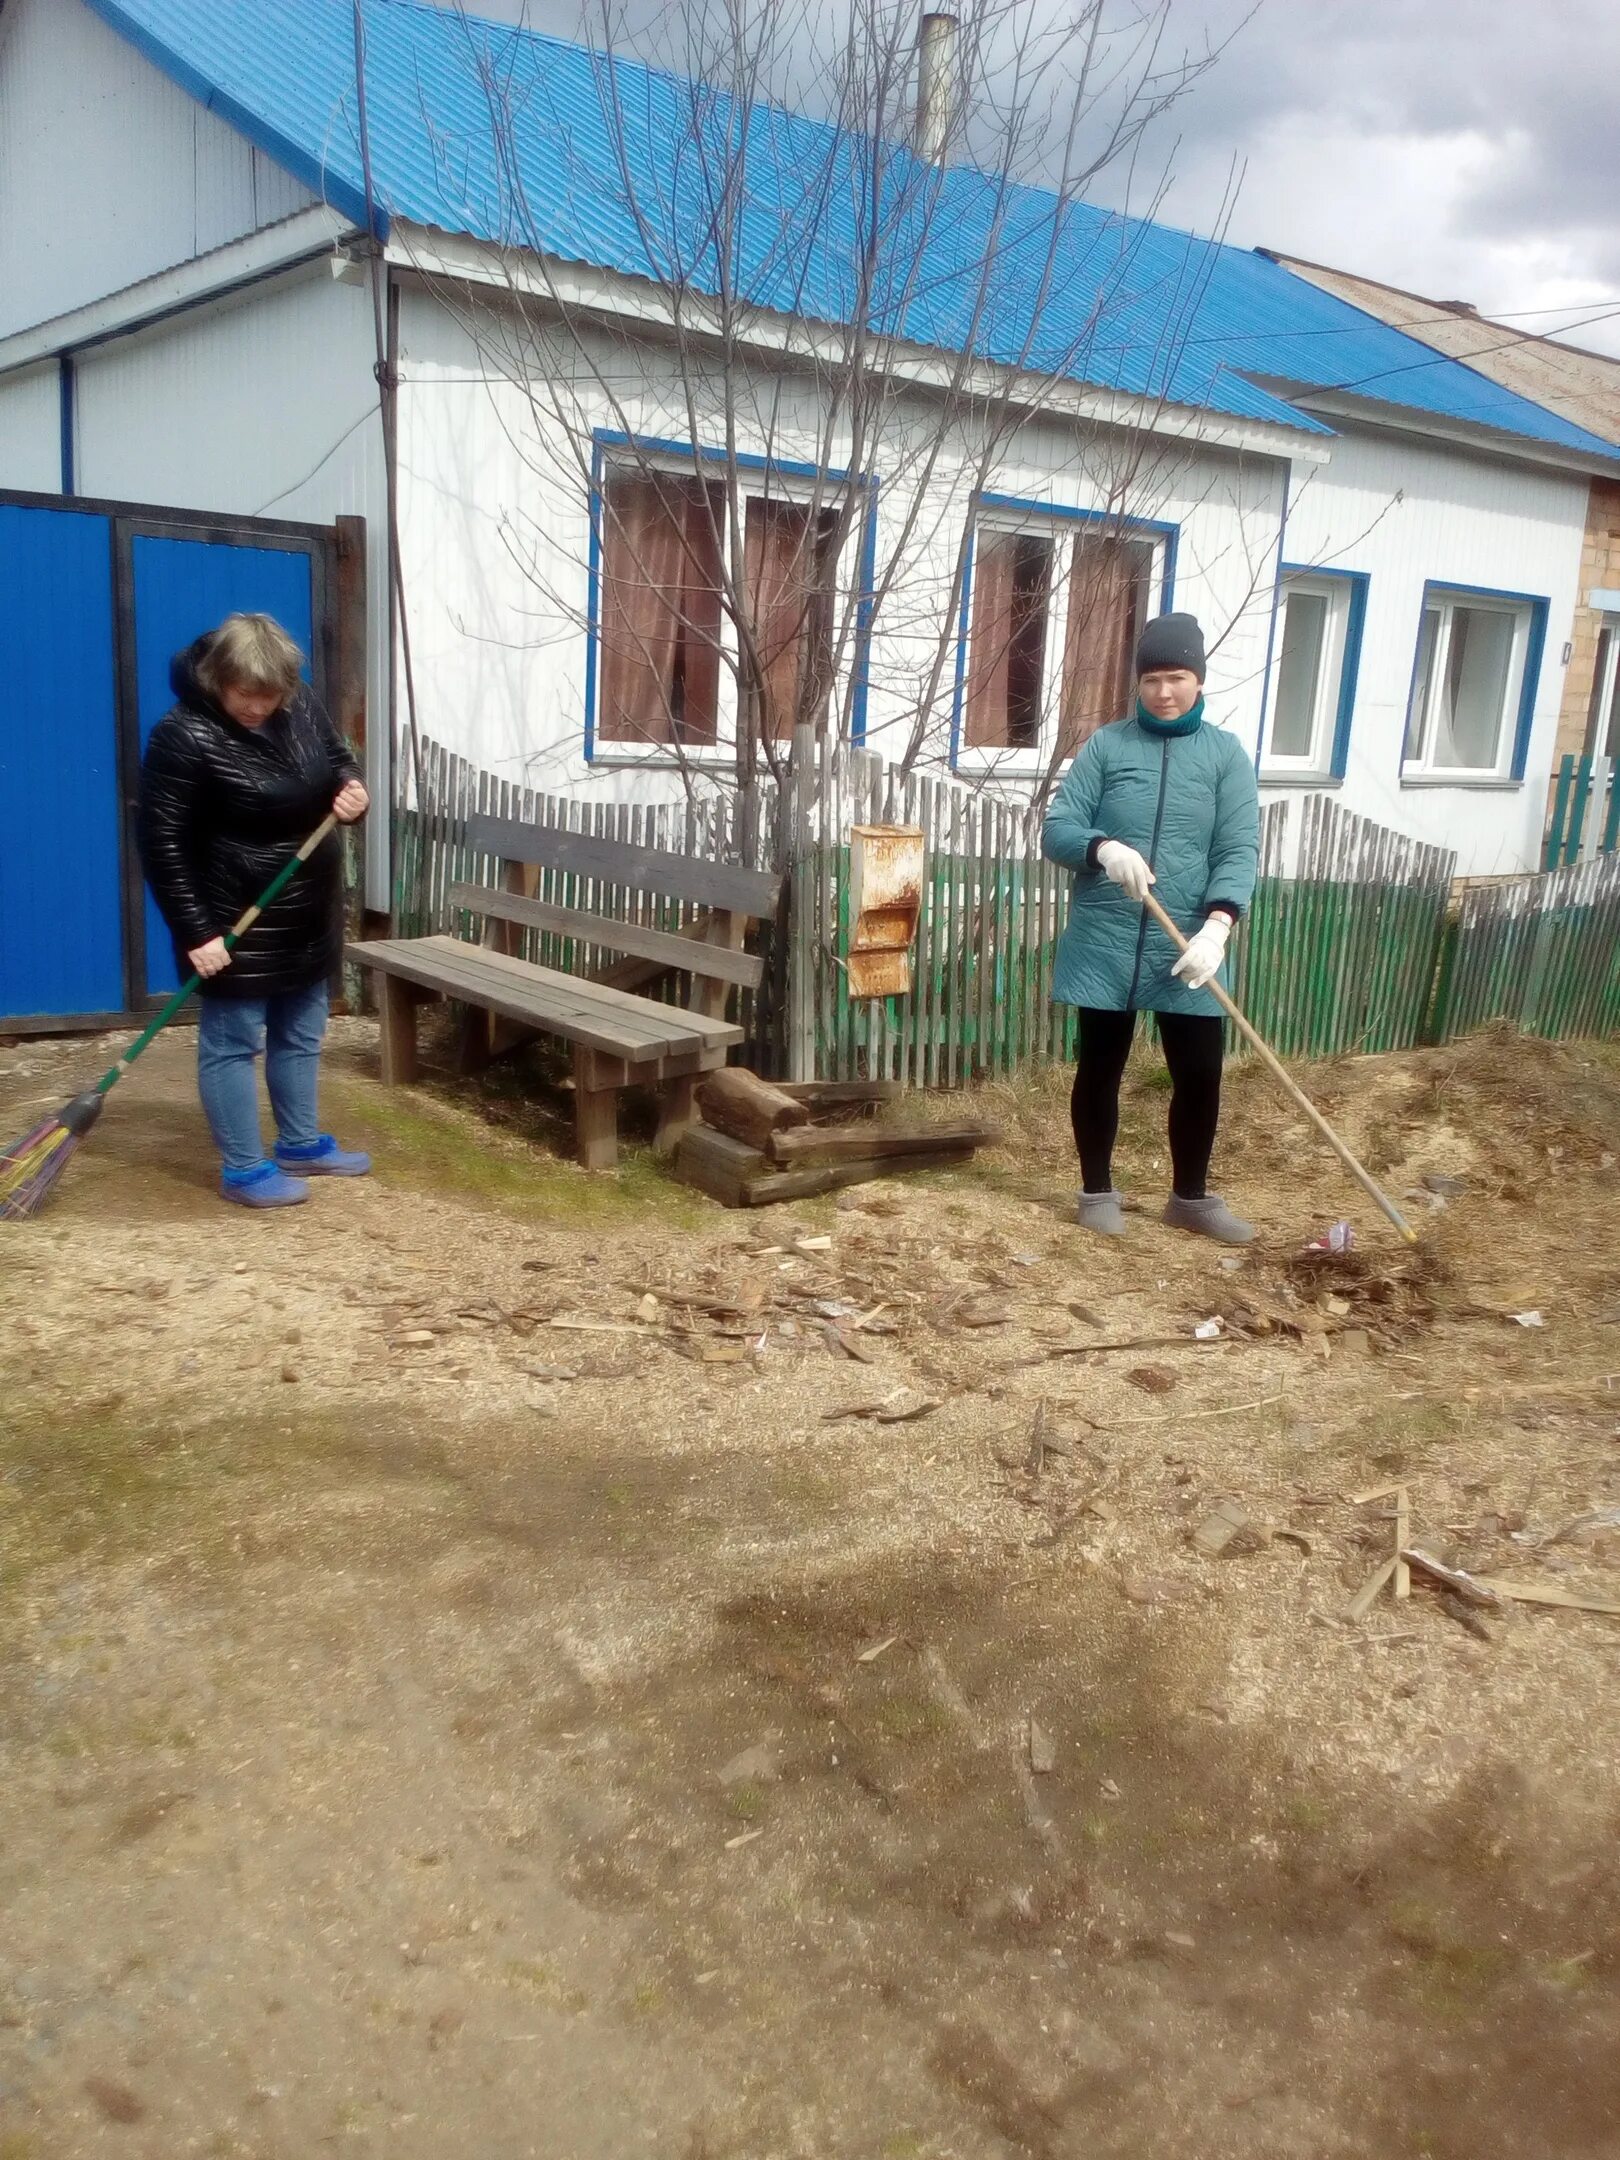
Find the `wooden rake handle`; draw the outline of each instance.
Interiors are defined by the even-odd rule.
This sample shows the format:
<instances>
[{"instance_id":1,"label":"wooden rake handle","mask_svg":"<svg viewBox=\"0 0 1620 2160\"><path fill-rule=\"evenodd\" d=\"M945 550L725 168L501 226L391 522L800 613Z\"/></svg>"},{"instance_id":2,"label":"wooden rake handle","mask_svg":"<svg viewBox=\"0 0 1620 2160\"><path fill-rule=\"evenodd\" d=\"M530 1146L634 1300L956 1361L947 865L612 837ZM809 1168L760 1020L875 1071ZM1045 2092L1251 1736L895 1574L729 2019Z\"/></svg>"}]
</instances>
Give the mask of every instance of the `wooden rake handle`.
<instances>
[{"instance_id":1,"label":"wooden rake handle","mask_svg":"<svg viewBox=\"0 0 1620 2160\"><path fill-rule=\"evenodd\" d=\"M1408 1244L1417 1244L1418 1234L1357 1159L1352 1151L1292 1078L1283 1065L1215 978L1206 986L1247 1041L1295 1103L1305 1112L1354 1178ZM1186 951L1189 942L1150 890L1144 903L1154 920L1182 953Z\"/></svg>"}]
</instances>

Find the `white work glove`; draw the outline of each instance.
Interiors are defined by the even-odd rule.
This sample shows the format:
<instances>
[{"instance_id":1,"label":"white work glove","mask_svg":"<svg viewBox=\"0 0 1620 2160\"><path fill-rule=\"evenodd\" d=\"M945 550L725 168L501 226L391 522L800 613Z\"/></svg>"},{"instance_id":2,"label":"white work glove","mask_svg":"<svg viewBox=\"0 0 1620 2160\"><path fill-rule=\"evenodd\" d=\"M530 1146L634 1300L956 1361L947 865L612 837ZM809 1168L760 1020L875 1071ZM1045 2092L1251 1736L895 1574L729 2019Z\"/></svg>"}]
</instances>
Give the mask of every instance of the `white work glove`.
<instances>
[{"instance_id":1,"label":"white work glove","mask_svg":"<svg viewBox=\"0 0 1620 2160\"><path fill-rule=\"evenodd\" d=\"M1173 976L1183 981L1190 990L1202 990L1215 978L1221 966L1232 927L1230 920L1222 914L1211 914L1190 941L1171 969Z\"/></svg>"},{"instance_id":2,"label":"white work glove","mask_svg":"<svg viewBox=\"0 0 1620 2160\"><path fill-rule=\"evenodd\" d=\"M1135 902L1143 901L1149 888L1155 881L1154 874L1146 859L1134 848L1115 840L1105 840L1098 845L1096 853L1097 865L1112 883L1120 887Z\"/></svg>"}]
</instances>

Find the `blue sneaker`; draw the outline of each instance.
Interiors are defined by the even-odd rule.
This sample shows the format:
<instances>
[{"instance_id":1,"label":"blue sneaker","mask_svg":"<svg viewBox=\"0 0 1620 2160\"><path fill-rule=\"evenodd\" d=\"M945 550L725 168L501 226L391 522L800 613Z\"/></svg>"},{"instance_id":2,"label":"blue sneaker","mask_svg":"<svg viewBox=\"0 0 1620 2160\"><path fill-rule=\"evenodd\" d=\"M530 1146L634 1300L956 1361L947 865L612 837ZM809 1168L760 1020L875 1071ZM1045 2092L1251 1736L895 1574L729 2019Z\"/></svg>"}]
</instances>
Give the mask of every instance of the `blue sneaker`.
<instances>
[{"instance_id":1,"label":"blue sneaker","mask_svg":"<svg viewBox=\"0 0 1620 2160\"><path fill-rule=\"evenodd\" d=\"M275 1165L301 1179L313 1176L332 1176L355 1177L368 1174L372 1166L369 1154L340 1148L331 1134L323 1134L313 1143L300 1146L288 1146L278 1141L275 1150Z\"/></svg>"},{"instance_id":2,"label":"blue sneaker","mask_svg":"<svg viewBox=\"0 0 1620 2160\"><path fill-rule=\"evenodd\" d=\"M247 1171L223 1170L219 1189L225 1199L239 1205L263 1209L284 1207L303 1203L308 1197L307 1183L302 1178L286 1175L272 1162L267 1160Z\"/></svg>"}]
</instances>

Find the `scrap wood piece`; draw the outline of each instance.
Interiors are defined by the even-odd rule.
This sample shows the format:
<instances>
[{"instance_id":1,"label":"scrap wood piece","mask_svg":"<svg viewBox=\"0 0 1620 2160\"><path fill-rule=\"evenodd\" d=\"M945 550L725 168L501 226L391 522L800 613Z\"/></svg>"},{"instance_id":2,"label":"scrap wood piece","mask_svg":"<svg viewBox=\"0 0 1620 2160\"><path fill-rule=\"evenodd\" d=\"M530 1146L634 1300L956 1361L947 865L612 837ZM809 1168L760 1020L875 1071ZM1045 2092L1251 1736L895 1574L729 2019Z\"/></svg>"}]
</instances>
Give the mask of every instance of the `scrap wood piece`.
<instances>
[{"instance_id":1,"label":"scrap wood piece","mask_svg":"<svg viewBox=\"0 0 1620 2160\"><path fill-rule=\"evenodd\" d=\"M1391 1568L1403 1561L1468 1604L1485 1609L1500 1609L1503 1601L1494 1590L1483 1585L1480 1580L1463 1569L1451 1567L1421 1549L1409 1546L1402 1549L1391 1564Z\"/></svg>"},{"instance_id":2,"label":"scrap wood piece","mask_svg":"<svg viewBox=\"0 0 1620 2160\"><path fill-rule=\"evenodd\" d=\"M1398 1602L1410 1597L1410 1565L1403 1556L1410 1539L1410 1507L1408 1489L1404 1484L1397 1489L1395 1517L1395 1543L1396 1563L1393 1579L1393 1596Z\"/></svg>"},{"instance_id":3,"label":"scrap wood piece","mask_svg":"<svg viewBox=\"0 0 1620 2160\"><path fill-rule=\"evenodd\" d=\"M974 1120L902 1132L869 1123L835 1127L802 1125L799 1129L774 1129L762 1144L779 1167L886 1161L947 1151L972 1151L998 1140L998 1128Z\"/></svg>"},{"instance_id":4,"label":"scrap wood piece","mask_svg":"<svg viewBox=\"0 0 1620 2160\"><path fill-rule=\"evenodd\" d=\"M1049 1347L1044 1354L1049 1358L1149 1349L1206 1350L1216 1345L1222 1339L1217 1337L1175 1336L1164 1335L1121 1338L1082 1344L1066 1343Z\"/></svg>"},{"instance_id":5,"label":"scrap wood piece","mask_svg":"<svg viewBox=\"0 0 1620 2160\"><path fill-rule=\"evenodd\" d=\"M892 1634L867 1646L856 1654L855 1662L862 1665L871 1665L900 1639L899 1634Z\"/></svg>"},{"instance_id":6,"label":"scrap wood piece","mask_svg":"<svg viewBox=\"0 0 1620 2160\"><path fill-rule=\"evenodd\" d=\"M1570 1589L1562 1585L1489 1575L1474 1577L1475 1583L1506 1600L1602 1614L1620 1615L1620 1599L1602 1597Z\"/></svg>"},{"instance_id":7,"label":"scrap wood piece","mask_svg":"<svg viewBox=\"0 0 1620 2160\"><path fill-rule=\"evenodd\" d=\"M1026 1740L1030 1772L1036 1775L1050 1774L1056 1768L1056 1747L1052 1736L1030 1714L1026 1721Z\"/></svg>"},{"instance_id":8,"label":"scrap wood piece","mask_svg":"<svg viewBox=\"0 0 1620 2160\"><path fill-rule=\"evenodd\" d=\"M1403 1488L1397 1481L1380 1485L1348 1496L1348 1504L1352 1506L1361 1506L1382 1498L1392 1497L1400 1493Z\"/></svg>"},{"instance_id":9,"label":"scrap wood piece","mask_svg":"<svg viewBox=\"0 0 1620 2160\"><path fill-rule=\"evenodd\" d=\"M1397 1562L1393 1555L1377 1566L1362 1583L1343 1610L1342 1617L1347 1622L1356 1622L1364 1617L1393 1576Z\"/></svg>"},{"instance_id":10,"label":"scrap wood piece","mask_svg":"<svg viewBox=\"0 0 1620 2160\"><path fill-rule=\"evenodd\" d=\"M1178 1385L1177 1376L1164 1368L1152 1366L1135 1367L1125 1375L1127 1381L1144 1391L1155 1394L1168 1393Z\"/></svg>"},{"instance_id":11,"label":"scrap wood piece","mask_svg":"<svg viewBox=\"0 0 1620 2160\"><path fill-rule=\"evenodd\" d=\"M1254 1528L1247 1512L1234 1499L1228 1498L1220 1502L1190 1533L1190 1541L1197 1550L1212 1558L1227 1550L1241 1533Z\"/></svg>"},{"instance_id":12,"label":"scrap wood piece","mask_svg":"<svg viewBox=\"0 0 1620 2160\"><path fill-rule=\"evenodd\" d=\"M1023 1467L1026 1473L1037 1478L1043 1469L1046 1445L1047 1405L1043 1397L1037 1403Z\"/></svg>"}]
</instances>

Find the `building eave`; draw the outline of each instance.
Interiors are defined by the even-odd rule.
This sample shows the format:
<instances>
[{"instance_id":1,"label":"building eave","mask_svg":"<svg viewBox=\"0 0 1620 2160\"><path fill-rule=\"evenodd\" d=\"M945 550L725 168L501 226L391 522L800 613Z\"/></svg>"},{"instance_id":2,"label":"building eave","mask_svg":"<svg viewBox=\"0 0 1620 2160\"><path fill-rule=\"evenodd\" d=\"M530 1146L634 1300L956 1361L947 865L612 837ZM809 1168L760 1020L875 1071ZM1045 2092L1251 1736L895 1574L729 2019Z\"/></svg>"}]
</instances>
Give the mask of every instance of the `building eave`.
<instances>
[{"instance_id":1,"label":"building eave","mask_svg":"<svg viewBox=\"0 0 1620 2160\"><path fill-rule=\"evenodd\" d=\"M965 369L957 356L934 348L892 341L884 349L889 373L925 394L946 392L969 400L995 398L1048 418L1155 435L1204 447L1313 465L1329 463L1332 443L1321 434L1131 395L976 360ZM503 292L515 301L549 303L563 315L636 326L654 335L676 329L669 290L648 279L496 245L395 219L383 251L390 265L419 277L430 290L435 282ZM760 356L822 368L837 362L844 331L761 309L706 323L703 300L689 291L682 295L681 331L689 337L724 331Z\"/></svg>"},{"instance_id":2,"label":"building eave","mask_svg":"<svg viewBox=\"0 0 1620 2160\"><path fill-rule=\"evenodd\" d=\"M0 338L0 378L66 353L78 353L331 254L341 243L363 238L346 218L327 205L315 205L286 219L70 311Z\"/></svg>"},{"instance_id":3,"label":"building eave","mask_svg":"<svg viewBox=\"0 0 1620 2160\"><path fill-rule=\"evenodd\" d=\"M1495 460L1553 470L1588 478L1620 479L1620 446L1610 458L1424 412L1269 378L1257 378L1294 403L1330 422L1463 449Z\"/></svg>"}]
</instances>

